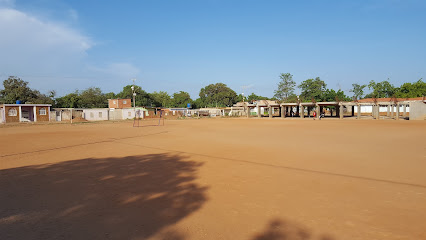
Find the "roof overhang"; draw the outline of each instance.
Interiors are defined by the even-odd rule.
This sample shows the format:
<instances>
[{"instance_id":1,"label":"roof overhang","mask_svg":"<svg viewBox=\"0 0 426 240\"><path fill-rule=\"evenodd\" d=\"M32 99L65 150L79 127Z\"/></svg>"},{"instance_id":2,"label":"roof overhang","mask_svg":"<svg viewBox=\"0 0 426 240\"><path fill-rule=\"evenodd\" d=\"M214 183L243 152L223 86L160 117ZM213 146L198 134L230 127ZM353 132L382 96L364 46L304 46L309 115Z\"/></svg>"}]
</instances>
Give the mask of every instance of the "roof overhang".
<instances>
[{"instance_id":1,"label":"roof overhang","mask_svg":"<svg viewBox=\"0 0 426 240\"><path fill-rule=\"evenodd\" d=\"M50 104L0 104L0 106L5 106L20 107L18 106L25 107L36 106L40 106L49 107L53 105Z\"/></svg>"},{"instance_id":2,"label":"roof overhang","mask_svg":"<svg viewBox=\"0 0 426 240\"><path fill-rule=\"evenodd\" d=\"M335 106L339 105L339 102L317 102L316 104L320 106Z\"/></svg>"},{"instance_id":3,"label":"roof overhang","mask_svg":"<svg viewBox=\"0 0 426 240\"><path fill-rule=\"evenodd\" d=\"M310 102L304 102L299 104L302 106L316 106L316 103Z\"/></svg>"}]
</instances>

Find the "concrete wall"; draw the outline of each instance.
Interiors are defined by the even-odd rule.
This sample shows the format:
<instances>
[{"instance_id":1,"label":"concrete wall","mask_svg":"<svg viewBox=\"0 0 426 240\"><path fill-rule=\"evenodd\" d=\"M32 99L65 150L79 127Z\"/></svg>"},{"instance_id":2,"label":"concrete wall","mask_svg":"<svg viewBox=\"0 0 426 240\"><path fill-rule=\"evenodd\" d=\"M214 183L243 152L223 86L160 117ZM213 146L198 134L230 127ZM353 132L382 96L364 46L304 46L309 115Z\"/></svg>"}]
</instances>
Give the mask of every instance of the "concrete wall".
<instances>
[{"instance_id":1,"label":"concrete wall","mask_svg":"<svg viewBox=\"0 0 426 240\"><path fill-rule=\"evenodd\" d=\"M414 102L410 102L410 107L411 111L410 113L409 120L426 120L426 104L421 101L412 101Z\"/></svg>"},{"instance_id":2,"label":"concrete wall","mask_svg":"<svg viewBox=\"0 0 426 240\"><path fill-rule=\"evenodd\" d=\"M361 113L372 113L372 106L361 106ZM387 112L387 106L380 106L380 112L382 113ZM400 113L404 112L403 111L403 107L402 104L399 108ZM358 108L359 107L355 106L354 111L354 113L356 113L358 112ZM407 113L410 112L410 107L407 107L406 110ZM396 112L396 107L395 108L394 106L393 111Z\"/></svg>"},{"instance_id":3,"label":"concrete wall","mask_svg":"<svg viewBox=\"0 0 426 240\"><path fill-rule=\"evenodd\" d=\"M105 108L101 109L83 109L83 118L89 121L99 121L108 120L109 118L109 109Z\"/></svg>"},{"instance_id":4,"label":"concrete wall","mask_svg":"<svg viewBox=\"0 0 426 240\"><path fill-rule=\"evenodd\" d=\"M200 111L208 112L210 116L222 116L222 112L224 112L220 109L214 108L200 108Z\"/></svg>"},{"instance_id":5,"label":"concrete wall","mask_svg":"<svg viewBox=\"0 0 426 240\"><path fill-rule=\"evenodd\" d=\"M227 114L230 116L245 116L247 115L246 110L248 108L240 107L231 107L231 109L229 113Z\"/></svg>"},{"instance_id":6,"label":"concrete wall","mask_svg":"<svg viewBox=\"0 0 426 240\"><path fill-rule=\"evenodd\" d=\"M169 108L167 112L166 110L167 115L165 116L176 116L176 118L179 117L184 116L188 114L193 115L192 113L196 113L199 111L190 110L185 108ZM192 111L194 112L191 113L191 111Z\"/></svg>"},{"instance_id":7,"label":"concrete wall","mask_svg":"<svg viewBox=\"0 0 426 240\"><path fill-rule=\"evenodd\" d=\"M387 112L387 106L380 106L380 112ZM400 113L403 113L404 107L403 109L403 105L400 105L399 110ZM407 105L406 110L407 113L410 112L410 107L408 106ZM393 111L396 112L396 108L394 105Z\"/></svg>"},{"instance_id":8,"label":"concrete wall","mask_svg":"<svg viewBox=\"0 0 426 240\"><path fill-rule=\"evenodd\" d=\"M84 111L79 109L80 110L75 110L69 111L72 113L72 117L73 119L84 118Z\"/></svg>"},{"instance_id":9,"label":"concrete wall","mask_svg":"<svg viewBox=\"0 0 426 240\"><path fill-rule=\"evenodd\" d=\"M2 107L0 107L0 123L4 123L5 119L4 118L4 108Z\"/></svg>"},{"instance_id":10,"label":"concrete wall","mask_svg":"<svg viewBox=\"0 0 426 240\"><path fill-rule=\"evenodd\" d=\"M122 109L109 109L109 120L118 120L133 119L135 116L135 109L131 108L126 108ZM144 109L138 108L136 108L136 111L140 110L142 112L144 111ZM141 112L141 116L139 117L143 118L143 116Z\"/></svg>"},{"instance_id":11,"label":"concrete wall","mask_svg":"<svg viewBox=\"0 0 426 240\"><path fill-rule=\"evenodd\" d=\"M56 111L50 111L50 121L56 121Z\"/></svg>"},{"instance_id":12,"label":"concrete wall","mask_svg":"<svg viewBox=\"0 0 426 240\"><path fill-rule=\"evenodd\" d=\"M61 114L61 120L64 121L70 121L71 119L71 111L69 110L64 110L66 111L62 111Z\"/></svg>"},{"instance_id":13,"label":"concrete wall","mask_svg":"<svg viewBox=\"0 0 426 240\"><path fill-rule=\"evenodd\" d=\"M57 108L53 110L55 111L51 111L51 115L50 117L51 121L57 121L56 116L57 112L59 112L60 116L59 121L70 121L71 119L71 109L65 109L67 108L60 109L62 108ZM74 118L82 118L82 111L80 110L74 110L72 111Z\"/></svg>"},{"instance_id":14,"label":"concrete wall","mask_svg":"<svg viewBox=\"0 0 426 240\"><path fill-rule=\"evenodd\" d=\"M372 113L372 106L361 106L361 113ZM355 107L354 112L357 113L358 111L358 107Z\"/></svg>"},{"instance_id":15,"label":"concrete wall","mask_svg":"<svg viewBox=\"0 0 426 240\"><path fill-rule=\"evenodd\" d=\"M122 119L133 119L135 116L135 110L132 108L128 108L126 109L122 109ZM143 118L144 116L143 112L145 112L141 109L136 109L136 111L140 110L141 111L141 115L138 117Z\"/></svg>"},{"instance_id":16,"label":"concrete wall","mask_svg":"<svg viewBox=\"0 0 426 240\"><path fill-rule=\"evenodd\" d=\"M109 109L109 120L121 120L123 119L122 114L122 109Z\"/></svg>"}]
</instances>

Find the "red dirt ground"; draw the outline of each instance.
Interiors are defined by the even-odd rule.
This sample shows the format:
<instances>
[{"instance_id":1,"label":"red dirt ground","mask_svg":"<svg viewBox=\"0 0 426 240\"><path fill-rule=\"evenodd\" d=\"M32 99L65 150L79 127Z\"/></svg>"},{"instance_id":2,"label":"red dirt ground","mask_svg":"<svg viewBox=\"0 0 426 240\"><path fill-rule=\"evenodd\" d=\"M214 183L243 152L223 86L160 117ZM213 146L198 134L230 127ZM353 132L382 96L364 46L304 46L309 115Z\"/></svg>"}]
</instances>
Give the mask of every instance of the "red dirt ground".
<instances>
[{"instance_id":1,"label":"red dirt ground","mask_svg":"<svg viewBox=\"0 0 426 240\"><path fill-rule=\"evenodd\" d=\"M246 240L283 239L291 240L384 239L426 239L426 121L333 120L313 121L309 119L202 119L198 120L170 120L163 126L132 127L132 122L26 125L0 125L0 239L242 239Z\"/></svg>"}]
</instances>

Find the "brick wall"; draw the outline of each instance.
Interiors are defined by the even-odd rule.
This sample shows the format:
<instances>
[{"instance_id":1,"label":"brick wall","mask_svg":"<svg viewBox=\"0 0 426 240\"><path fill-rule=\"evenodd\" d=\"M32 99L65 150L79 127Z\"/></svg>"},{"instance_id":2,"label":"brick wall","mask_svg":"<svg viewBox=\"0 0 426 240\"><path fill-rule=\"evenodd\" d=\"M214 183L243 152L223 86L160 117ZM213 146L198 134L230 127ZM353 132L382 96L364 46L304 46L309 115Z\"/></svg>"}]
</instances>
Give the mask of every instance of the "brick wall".
<instances>
[{"instance_id":1,"label":"brick wall","mask_svg":"<svg viewBox=\"0 0 426 240\"><path fill-rule=\"evenodd\" d=\"M5 106L5 115L6 123L17 122L19 122L19 107L15 106L17 107ZM16 116L9 116L9 110L14 108L15 109L17 113Z\"/></svg>"},{"instance_id":2,"label":"brick wall","mask_svg":"<svg viewBox=\"0 0 426 240\"><path fill-rule=\"evenodd\" d=\"M118 100L119 102L119 108L128 108L132 107L132 104L131 99L120 99Z\"/></svg>"},{"instance_id":3,"label":"brick wall","mask_svg":"<svg viewBox=\"0 0 426 240\"><path fill-rule=\"evenodd\" d=\"M48 121L49 121L49 111L50 111L49 107L41 107L37 106L36 109L36 116L37 122ZM45 111L46 115L40 115L40 110L41 108L45 108Z\"/></svg>"},{"instance_id":4,"label":"brick wall","mask_svg":"<svg viewBox=\"0 0 426 240\"><path fill-rule=\"evenodd\" d=\"M110 99L109 98L108 103L109 108L118 108L118 103L117 99Z\"/></svg>"},{"instance_id":5,"label":"brick wall","mask_svg":"<svg viewBox=\"0 0 426 240\"><path fill-rule=\"evenodd\" d=\"M110 109L111 108L128 108L132 107L132 103L131 99L109 99L108 104Z\"/></svg>"},{"instance_id":6,"label":"brick wall","mask_svg":"<svg viewBox=\"0 0 426 240\"><path fill-rule=\"evenodd\" d=\"M155 115L155 111L148 111L148 115L145 115L145 118L155 118L158 116Z\"/></svg>"}]
</instances>

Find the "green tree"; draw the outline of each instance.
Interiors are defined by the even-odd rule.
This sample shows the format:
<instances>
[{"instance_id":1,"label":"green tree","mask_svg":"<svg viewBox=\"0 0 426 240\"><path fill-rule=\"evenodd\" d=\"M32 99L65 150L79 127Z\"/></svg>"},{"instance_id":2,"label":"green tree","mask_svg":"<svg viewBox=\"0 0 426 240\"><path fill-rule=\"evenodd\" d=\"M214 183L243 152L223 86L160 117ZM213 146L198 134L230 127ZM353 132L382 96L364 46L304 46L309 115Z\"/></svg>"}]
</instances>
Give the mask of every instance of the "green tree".
<instances>
[{"instance_id":1,"label":"green tree","mask_svg":"<svg viewBox=\"0 0 426 240\"><path fill-rule=\"evenodd\" d=\"M253 93L252 93L247 97L248 101L261 100L269 100L269 98L267 97L260 96Z\"/></svg>"},{"instance_id":2,"label":"green tree","mask_svg":"<svg viewBox=\"0 0 426 240\"><path fill-rule=\"evenodd\" d=\"M33 100L37 97L33 90L28 86L28 82L24 81L23 80L19 78L14 76L10 76L8 79L3 81L4 90L0 90L0 101L3 103L12 104L19 100L23 102L27 102Z\"/></svg>"},{"instance_id":3,"label":"green tree","mask_svg":"<svg viewBox=\"0 0 426 240\"><path fill-rule=\"evenodd\" d=\"M386 98L393 97L396 91L396 88L388 81L389 80L376 83L374 80L371 80L369 84L368 83L368 88L373 91L371 93L366 95L366 97Z\"/></svg>"},{"instance_id":4,"label":"green tree","mask_svg":"<svg viewBox=\"0 0 426 240\"><path fill-rule=\"evenodd\" d=\"M54 105L55 107L70 108L105 108L109 105L107 99L115 98L112 92L107 94L102 93L101 89L96 87L91 87L81 91L77 90L62 97L57 98Z\"/></svg>"},{"instance_id":5,"label":"green tree","mask_svg":"<svg viewBox=\"0 0 426 240\"><path fill-rule=\"evenodd\" d=\"M106 99L113 99L117 98L115 93L114 92L110 92L105 94Z\"/></svg>"},{"instance_id":6,"label":"green tree","mask_svg":"<svg viewBox=\"0 0 426 240\"><path fill-rule=\"evenodd\" d=\"M204 103L201 98L197 98L197 99L193 101L193 108L202 108L207 107Z\"/></svg>"},{"instance_id":7,"label":"green tree","mask_svg":"<svg viewBox=\"0 0 426 240\"><path fill-rule=\"evenodd\" d=\"M354 99L361 99L364 94L364 90L363 92L364 88L368 85L361 85L354 83L356 84L352 84L352 89L349 91L352 92L354 97L356 98Z\"/></svg>"},{"instance_id":8,"label":"green tree","mask_svg":"<svg viewBox=\"0 0 426 240\"><path fill-rule=\"evenodd\" d=\"M135 85L135 89L136 95L135 100L136 102L136 106L153 106L154 101L150 95L139 86ZM116 98L127 99L132 99L133 102L133 95L132 88L131 90L132 85L128 85L124 87L122 91L116 95L118 97Z\"/></svg>"},{"instance_id":9,"label":"green tree","mask_svg":"<svg viewBox=\"0 0 426 240\"><path fill-rule=\"evenodd\" d=\"M189 93L182 91L178 92L173 94L173 106L175 107L179 107L183 108L187 107L187 105L188 103L193 104L193 101L190 96Z\"/></svg>"},{"instance_id":10,"label":"green tree","mask_svg":"<svg viewBox=\"0 0 426 240\"><path fill-rule=\"evenodd\" d=\"M108 106L107 100L106 96L102 93L101 89L96 87L91 87L82 91L80 95L79 107L84 108L104 108Z\"/></svg>"},{"instance_id":11,"label":"green tree","mask_svg":"<svg viewBox=\"0 0 426 240\"><path fill-rule=\"evenodd\" d=\"M243 102L243 99L246 103L247 101L247 97L242 94L238 94L236 97L235 101L238 102Z\"/></svg>"},{"instance_id":12,"label":"green tree","mask_svg":"<svg viewBox=\"0 0 426 240\"><path fill-rule=\"evenodd\" d=\"M201 101L205 106L212 107L221 107L230 106L237 102L237 96L236 92L229 88L226 84L221 83L217 83L215 84L211 84L201 89L199 94Z\"/></svg>"},{"instance_id":13,"label":"green tree","mask_svg":"<svg viewBox=\"0 0 426 240\"><path fill-rule=\"evenodd\" d=\"M171 99L170 95L166 92L164 91L160 91L158 92L154 91L154 92L150 94L153 101L153 105L157 107L170 107L171 105Z\"/></svg>"},{"instance_id":14,"label":"green tree","mask_svg":"<svg viewBox=\"0 0 426 240\"><path fill-rule=\"evenodd\" d=\"M345 95L343 91L342 90L338 90L337 92L333 89L326 89L324 93L323 94L322 101L330 102L337 101L351 101L351 98Z\"/></svg>"},{"instance_id":15,"label":"green tree","mask_svg":"<svg viewBox=\"0 0 426 240\"><path fill-rule=\"evenodd\" d=\"M35 104L50 104L54 105L55 101L55 99L54 99L56 94L54 90L49 91L49 95L43 94L41 93L37 90L33 90L33 98L29 99L29 102L31 102Z\"/></svg>"},{"instance_id":16,"label":"green tree","mask_svg":"<svg viewBox=\"0 0 426 240\"><path fill-rule=\"evenodd\" d=\"M31 89L28 85L29 83L17 77L11 76L8 79L3 81L4 90L0 90L0 102L5 103L10 103L8 104L14 103L18 100L25 102L49 104L54 104L55 91L49 91L48 95L40 93L38 90Z\"/></svg>"},{"instance_id":17,"label":"green tree","mask_svg":"<svg viewBox=\"0 0 426 240\"><path fill-rule=\"evenodd\" d=\"M294 103L298 101L297 95L295 94L291 94L291 96L290 94L285 102L290 103Z\"/></svg>"},{"instance_id":18,"label":"green tree","mask_svg":"<svg viewBox=\"0 0 426 240\"><path fill-rule=\"evenodd\" d=\"M396 91L395 96L401 98L410 98L421 97L426 96L426 83L421 80L423 79L419 79L419 80L413 83L405 83L400 86Z\"/></svg>"},{"instance_id":19,"label":"green tree","mask_svg":"<svg viewBox=\"0 0 426 240\"><path fill-rule=\"evenodd\" d=\"M287 101L290 96L294 94L294 90L296 85L296 83L293 79L293 75L292 75L289 73L281 73L280 77L281 81L278 83L278 87L277 90L274 91L274 97L281 101Z\"/></svg>"},{"instance_id":20,"label":"green tree","mask_svg":"<svg viewBox=\"0 0 426 240\"><path fill-rule=\"evenodd\" d=\"M314 78L316 79L308 79L304 81L297 87L301 89L301 92L300 97L302 101L308 101L308 102L314 99L317 101L321 101L323 97L323 93L324 93L326 89L326 85L324 81L323 81L318 77Z\"/></svg>"},{"instance_id":21,"label":"green tree","mask_svg":"<svg viewBox=\"0 0 426 240\"><path fill-rule=\"evenodd\" d=\"M75 93L70 93L62 97L56 98L56 100L55 107L66 108L79 108L80 106L80 96L78 91L73 92Z\"/></svg>"}]
</instances>

